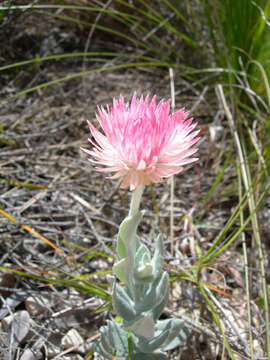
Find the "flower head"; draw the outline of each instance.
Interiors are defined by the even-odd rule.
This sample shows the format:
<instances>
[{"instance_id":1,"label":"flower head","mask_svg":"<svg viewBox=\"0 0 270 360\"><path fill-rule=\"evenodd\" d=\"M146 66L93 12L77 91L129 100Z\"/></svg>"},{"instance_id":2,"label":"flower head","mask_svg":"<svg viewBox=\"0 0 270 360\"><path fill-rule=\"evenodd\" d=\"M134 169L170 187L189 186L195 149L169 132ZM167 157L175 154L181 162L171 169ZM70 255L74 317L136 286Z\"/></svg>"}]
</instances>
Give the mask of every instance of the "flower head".
<instances>
[{"instance_id":1,"label":"flower head","mask_svg":"<svg viewBox=\"0 0 270 360\"><path fill-rule=\"evenodd\" d=\"M191 147L199 140L198 131L193 131L196 125L192 122L192 118L188 119L188 113L181 109L170 115L170 100L157 103L155 95L150 102L149 96L137 98L135 92L130 103L125 103L123 96L113 100L113 106L108 108L98 107L97 117L104 134L97 130L92 124L88 122L91 133L95 141L89 140L93 145L93 150L82 149L90 155L90 162L103 166L96 170L107 172L116 172L111 178L123 178L121 187L133 190L139 186L159 182L163 179L181 171L183 165L199 160L191 156L198 150Z\"/></svg>"}]
</instances>

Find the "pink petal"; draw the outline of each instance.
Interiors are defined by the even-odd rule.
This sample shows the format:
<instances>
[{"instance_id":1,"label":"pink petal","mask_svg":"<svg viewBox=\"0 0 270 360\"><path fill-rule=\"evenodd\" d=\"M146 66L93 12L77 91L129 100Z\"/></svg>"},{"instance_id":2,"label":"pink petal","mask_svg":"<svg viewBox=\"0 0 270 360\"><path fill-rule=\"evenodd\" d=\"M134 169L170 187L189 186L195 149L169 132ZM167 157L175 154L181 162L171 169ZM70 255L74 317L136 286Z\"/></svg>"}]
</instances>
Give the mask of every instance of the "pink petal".
<instances>
[{"instance_id":1,"label":"pink petal","mask_svg":"<svg viewBox=\"0 0 270 360\"><path fill-rule=\"evenodd\" d=\"M140 185L160 182L162 179L182 171L182 166L199 160L191 156L198 150L192 147L199 139L198 135L199 131L194 131L196 125L185 110L181 109L170 115L170 100L160 101L157 105L155 96L150 100L149 96L138 98L135 92L130 103L125 103L122 95L117 99L113 99L113 107L99 107L96 116L103 131L103 134L89 122L88 123L92 138L88 140L93 146L93 150L81 149L89 155L89 161L99 166L98 171L115 173L110 178L123 178L122 187L133 190Z\"/></svg>"}]
</instances>

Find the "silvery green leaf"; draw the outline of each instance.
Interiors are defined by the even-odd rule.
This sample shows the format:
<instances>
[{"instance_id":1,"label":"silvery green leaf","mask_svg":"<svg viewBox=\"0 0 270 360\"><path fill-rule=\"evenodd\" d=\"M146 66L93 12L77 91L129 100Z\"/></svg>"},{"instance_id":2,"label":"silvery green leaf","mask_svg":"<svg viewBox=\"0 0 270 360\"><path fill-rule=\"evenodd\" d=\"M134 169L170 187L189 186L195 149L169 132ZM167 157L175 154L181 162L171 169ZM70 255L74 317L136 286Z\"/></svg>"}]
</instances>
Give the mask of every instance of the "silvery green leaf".
<instances>
[{"instance_id":1,"label":"silvery green leaf","mask_svg":"<svg viewBox=\"0 0 270 360\"><path fill-rule=\"evenodd\" d=\"M157 298L161 301L155 303L155 304L152 308L152 314L154 321L157 321L164 310L169 298L169 283L168 274L165 272L163 272L162 275L162 280L164 277L164 283L159 284L156 294Z\"/></svg>"},{"instance_id":2,"label":"silvery green leaf","mask_svg":"<svg viewBox=\"0 0 270 360\"><path fill-rule=\"evenodd\" d=\"M156 246L154 254L152 261L153 267L153 271L154 277L158 276L158 275L162 270L163 261L164 257L164 250L163 239L161 234L159 234L156 240Z\"/></svg>"},{"instance_id":3,"label":"silvery green leaf","mask_svg":"<svg viewBox=\"0 0 270 360\"><path fill-rule=\"evenodd\" d=\"M184 322L179 319L170 319L157 322L155 329L155 334L153 339L149 341L139 338L139 343L138 341L137 347L143 352L154 352L156 348L157 350L167 351L180 344L178 340L174 341L174 339L180 335L180 331L184 329ZM186 340L185 332L181 334L183 341Z\"/></svg>"},{"instance_id":4,"label":"silvery green leaf","mask_svg":"<svg viewBox=\"0 0 270 360\"><path fill-rule=\"evenodd\" d=\"M139 354L135 354L132 358L132 360L168 360L167 356L161 353L148 354L142 353L137 353Z\"/></svg>"},{"instance_id":5,"label":"silvery green leaf","mask_svg":"<svg viewBox=\"0 0 270 360\"><path fill-rule=\"evenodd\" d=\"M128 354L122 355L118 355L117 353L115 358L114 356L113 359L118 360L129 360L130 358ZM107 359L110 360L112 359Z\"/></svg>"},{"instance_id":6,"label":"silvery green leaf","mask_svg":"<svg viewBox=\"0 0 270 360\"><path fill-rule=\"evenodd\" d=\"M104 356L106 358L111 360L114 355L117 351L117 358L124 360L128 359L127 355L129 350L128 340L128 336L127 332L121 329L121 325L117 323L112 321L108 321L106 326L101 327L100 331L101 333L101 338L99 342L95 345L94 350Z\"/></svg>"},{"instance_id":7,"label":"silvery green leaf","mask_svg":"<svg viewBox=\"0 0 270 360\"><path fill-rule=\"evenodd\" d=\"M135 257L135 265L136 267L140 267L140 266L151 262L151 254L148 248L143 244L141 244L136 252Z\"/></svg>"},{"instance_id":8,"label":"silvery green leaf","mask_svg":"<svg viewBox=\"0 0 270 360\"><path fill-rule=\"evenodd\" d=\"M108 335L111 343L114 344L114 347L119 355L122 353L127 353L128 347L128 336L127 332L122 329L120 324L113 321L108 321Z\"/></svg>"},{"instance_id":9,"label":"silvery green leaf","mask_svg":"<svg viewBox=\"0 0 270 360\"><path fill-rule=\"evenodd\" d=\"M114 349L110 349L109 353L105 348L102 342L100 340L99 342L95 344L94 348L94 352L95 351L101 355L105 358L108 359L112 359L112 358L114 354L115 353L111 351Z\"/></svg>"},{"instance_id":10,"label":"silvery green leaf","mask_svg":"<svg viewBox=\"0 0 270 360\"><path fill-rule=\"evenodd\" d=\"M160 303L162 301L161 299L165 298L167 293L169 292L169 278L167 272L162 272L160 280L156 286L156 296L159 300L160 301L156 301L156 304Z\"/></svg>"},{"instance_id":11,"label":"silvery green leaf","mask_svg":"<svg viewBox=\"0 0 270 360\"><path fill-rule=\"evenodd\" d=\"M124 330L122 329L120 324L113 321L107 321L107 326L103 326L101 329L101 340L94 346L94 350L106 358L106 359L111 360L115 355L117 360L129 360L129 341L131 345L131 350L136 348L135 343L137 342L137 338L133 334L129 334ZM132 360L134 358L132 352L131 356Z\"/></svg>"},{"instance_id":12,"label":"silvery green leaf","mask_svg":"<svg viewBox=\"0 0 270 360\"><path fill-rule=\"evenodd\" d=\"M125 330L129 330L139 337L142 337L148 340L152 338L154 336L155 328L155 324L153 320L151 315L148 314L144 315L145 314L137 316L134 320L134 321L127 323L123 326Z\"/></svg>"},{"instance_id":13,"label":"silvery green leaf","mask_svg":"<svg viewBox=\"0 0 270 360\"><path fill-rule=\"evenodd\" d=\"M112 300L113 306L118 315L122 317L125 321L131 321L136 315L134 302L133 301L130 297L127 291L127 287L122 287L115 283L113 289Z\"/></svg>"},{"instance_id":14,"label":"silvery green leaf","mask_svg":"<svg viewBox=\"0 0 270 360\"><path fill-rule=\"evenodd\" d=\"M122 259L126 257L126 248L122 239L120 235L118 233L117 240L117 252L119 256L120 259Z\"/></svg>"},{"instance_id":15,"label":"silvery green leaf","mask_svg":"<svg viewBox=\"0 0 270 360\"><path fill-rule=\"evenodd\" d=\"M138 225L141 219L142 215L139 211L138 213L137 213L133 216L129 216L124 219L120 226L118 235L117 244L117 248L118 254L120 258L121 259L126 257L126 248L127 244L129 244L134 247L133 248L134 253L136 250L136 233Z\"/></svg>"},{"instance_id":16,"label":"silvery green leaf","mask_svg":"<svg viewBox=\"0 0 270 360\"><path fill-rule=\"evenodd\" d=\"M113 355L113 354L107 352L104 348L101 342L99 342L95 344L94 351L98 353L104 357L106 359L112 359Z\"/></svg>"},{"instance_id":17,"label":"silvery green leaf","mask_svg":"<svg viewBox=\"0 0 270 360\"><path fill-rule=\"evenodd\" d=\"M115 264L113 266L113 271L115 275L116 275L119 280L125 283L127 283L127 280L125 275L126 265L126 258L123 258Z\"/></svg>"},{"instance_id":18,"label":"silvery green leaf","mask_svg":"<svg viewBox=\"0 0 270 360\"><path fill-rule=\"evenodd\" d=\"M146 263L148 264L143 265L136 269L136 270L134 274L134 278L140 282L149 282L154 279L153 278L152 273L153 275L153 268L151 264L150 263Z\"/></svg>"},{"instance_id":19,"label":"silvery green leaf","mask_svg":"<svg viewBox=\"0 0 270 360\"><path fill-rule=\"evenodd\" d=\"M166 305L168 301L169 297L169 292L167 292L160 303L153 308L152 313L151 311L154 321L157 321L163 312Z\"/></svg>"},{"instance_id":20,"label":"silvery green leaf","mask_svg":"<svg viewBox=\"0 0 270 360\"><path fill-rule=\"evenodd\" d=\"M109 329L108 326L102 326L100 329L101 337L99 342L94 345L94 350L102 355L107 358L111 358L113 355L115 351L115 344L112 342L111 342L109 337L108 334Z\"/></svg>"},{"instance_id":21,"label":"silvery green leaf","mask_svg":"<svg viewBox=\"0 0 270 360\"><path fill-rule=\"evenodd\" d=\"M165 330L164 332L160 333L160 332L150 340L139 338L139 342L137 344L138 350L139 348L141 352L150 353L161 348L162 344L164 343L167 338L169 334L169 330Z\"/></svg>"},{"instance_id":22,"label":"silvery green leaf","mask_svg":"<svg viewBox=\"0 0 270 360\"><path fill-rule=\"evenodd\" d=\"M161 347L163 351L167 351L172 349L183 344L186 340L189 334L190 334L190 330L187 328L185 326L184 320L175 318L171 318L173 319L162 320L162 321L157 321L155 334L157 333L161 333L161 335L165 331L169 330L169 333L167 338L164 342Z\"/></svg>"},{"instance_id":23,"label":"silvery green leaf","mask_svg":"<svg viewBox=\"0 0 270 360\"><path fill-rule=\"evenodd\" d=\"M136 282L141 283L151 282L153 279L153 268L151 262L151 254L148 248L143 244L141 244L136 252L135 256L134 277Z\"/></svg>"},{"instance_id":24,"label":"silvery green leaf","mask_svg":"<svg viewBox=\"0 0 270 360\"><path fill-rule=\"evenodd\" d=\"M153 319L157 320L156 316L162 312L166 304L168 299L169 291L168 274L166 272L162 272L152 283L142 299L136 306L136 312L145 312L151 310L155 318Z\"/></svg>"},{"instance_id":25,"label":"silvery green leaf","mask_svg":"<svg viewBox=\"0 0 270 360\"><path fill-rule=\"evenodd\" d=\"M140 278L140 273L138 274L139 273L134 273L134 278L136 283L139 284L144 285L148 285L149 287L149 285L153 280L153 276L151 275L152 276L147 276L143 277L142 275ZM150 269L152 269L152 268L151 264L150 267L146 267L145 272L145 273L149 272L150 274ZM142 272L141 275L143 274ZM142 270L144 270L143 268ZM151 271L152 273L152 270Z\"/></svg>"}]
</instances>

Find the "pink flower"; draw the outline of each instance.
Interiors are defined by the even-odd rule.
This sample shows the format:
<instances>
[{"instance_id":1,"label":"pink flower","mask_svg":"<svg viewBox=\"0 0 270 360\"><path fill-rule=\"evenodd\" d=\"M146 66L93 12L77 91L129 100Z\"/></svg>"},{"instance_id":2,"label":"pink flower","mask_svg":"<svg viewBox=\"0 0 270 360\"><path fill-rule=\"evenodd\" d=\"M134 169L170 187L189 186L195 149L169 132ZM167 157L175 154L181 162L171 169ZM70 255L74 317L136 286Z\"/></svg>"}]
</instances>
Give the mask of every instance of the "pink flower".
<instances>
[{"instance_id":1,"label":"pink flower","mask_svg":"<svg viewBox=\"0 0 270 360\"><path fill-rule=\"evenodd\" d=\"M96 170L107 172L114 172L113 179L124 177L121 187L133 190L143 184L147 185L152 182L157 183L168 177L181 171L183 165L199 160L191 156L198 150L190 147L199 140L198 131L193 131L196 125L192 122L192 118L188 119L188 113L181 109L170 115L170 100L156 104L156 96L150 101L148 96L144 99L143 95L138 101L135 92L130 104L125 104L123 96L113 100L113 106L106 109L98 107L98 120L103 130L104 134L97 130L92 124L88 122L91 133L95 141L89 140L94 146L92 151L81 149L90 155L89 162L104 166Z\"/></svg>"}]
</instances>

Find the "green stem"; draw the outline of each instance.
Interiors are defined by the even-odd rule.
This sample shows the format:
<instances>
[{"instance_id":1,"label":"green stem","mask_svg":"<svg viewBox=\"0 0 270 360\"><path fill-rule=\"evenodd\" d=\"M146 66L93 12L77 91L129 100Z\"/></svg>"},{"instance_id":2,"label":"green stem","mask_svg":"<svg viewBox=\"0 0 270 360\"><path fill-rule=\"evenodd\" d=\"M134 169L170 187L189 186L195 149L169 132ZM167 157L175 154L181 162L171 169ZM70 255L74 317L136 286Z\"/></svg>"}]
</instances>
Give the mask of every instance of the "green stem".
<instances>
[{"instance_id":1,"label":"green stem","mask_svg":"<svg viewBox=\"0 0 270 360\"><path fill-rule=\"evenodd\" d=\"M129 213L129 216L134 216L139 210L140 203L141 199L144 189L144 185L141 185L133 192L131 202Z\"/></svg>"},{"instance_id":2,"label":"green stem","mask_svg":"<svg viewBox=\"0 0 270 360\"><path fill-rule=\"evenodd\" d=\"M133 273L134 271L134 259L135 255L134 250L134 245L133 243L129 243L126 247L126 251L127 261L126 265L127 267L127 278L130 289L133 295L135 302L138 298L137 294L136 287L134 283ZM138 213L141 199L144 189L144 185L140 185L132 194L131 202L130 204L129 217L135 216Z\"/></svg>"}]
</instances>

